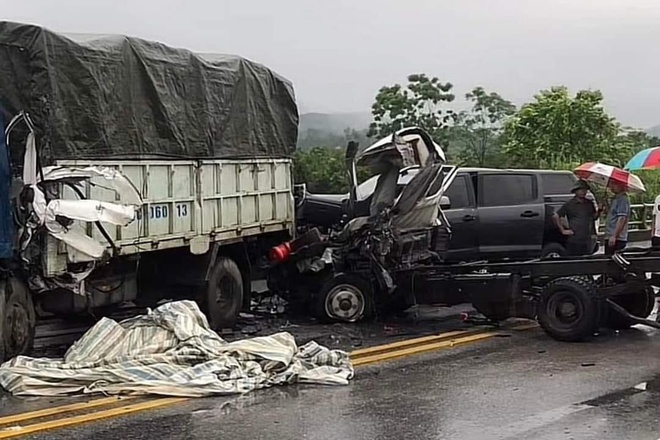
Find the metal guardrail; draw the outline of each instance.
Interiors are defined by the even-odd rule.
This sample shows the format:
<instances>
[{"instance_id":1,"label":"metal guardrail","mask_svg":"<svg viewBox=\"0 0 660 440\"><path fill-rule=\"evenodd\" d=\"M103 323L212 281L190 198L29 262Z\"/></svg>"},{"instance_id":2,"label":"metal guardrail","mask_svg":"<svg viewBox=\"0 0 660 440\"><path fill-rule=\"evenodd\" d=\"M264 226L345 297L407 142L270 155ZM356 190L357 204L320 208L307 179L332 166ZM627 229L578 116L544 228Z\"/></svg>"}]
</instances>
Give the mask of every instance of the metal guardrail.
<instances>
[{"instance_id":1,"label":"metal guardrail","mask_svg":"<svg viewBox=\"0 0 660 440\"><path fill-rule=\"evenodd\" d=\"M653 213L654 203L646 203L644 204L639 204L631 205L631 218L629 222L629 230L646 230L650 231L653 226Z\"/></svg>"},{"instance_id":2,"label":"metal guardrail","mask_svg":"<svg viewBox=\"0 0 660 440\"><path fill-rule=\"evenodd\" d=\"M651 240L651 237L653 225L653 213L654 203L645 203L643 204L635 204L631 205L631 217L629 221L629 227L630 241L644 241ZM601 219L598 233L601 238L604 236L605 222Z\"/></svg>"}]
</instances>

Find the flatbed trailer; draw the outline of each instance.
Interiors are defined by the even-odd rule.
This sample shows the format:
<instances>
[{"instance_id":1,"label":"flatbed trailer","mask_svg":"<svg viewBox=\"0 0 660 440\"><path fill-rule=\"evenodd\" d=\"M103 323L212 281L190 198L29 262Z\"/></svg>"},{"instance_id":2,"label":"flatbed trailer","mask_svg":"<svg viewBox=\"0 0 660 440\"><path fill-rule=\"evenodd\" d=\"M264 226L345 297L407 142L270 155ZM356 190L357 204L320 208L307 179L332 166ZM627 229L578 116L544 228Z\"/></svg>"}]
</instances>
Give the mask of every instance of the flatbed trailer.
<instances>
[{"instance_id":1,"label":"flatbed trailer","mask_svg":"<svg viewBox=\"0 0 660 440\"><path fill-rule=\"evenodd\" d=\"M618 329L640 324L660 329L660 323L648 319L655 305L655 288L660 287L660 248L636 248L611 256L599 255L579 257L570 257L510 262L479 262L450 265L420 266L400 271L393 276L399 280L410 280L399 284L400 289L408 287L420 303L434 302L432 297L422 298L426 291L431 297L440 293L444 303L472 302L478 310L495 321L511 317L536 319L544 330L555 339L566 341L576 341L589 338L603 326Z\"/></svg>"}]
</instances>

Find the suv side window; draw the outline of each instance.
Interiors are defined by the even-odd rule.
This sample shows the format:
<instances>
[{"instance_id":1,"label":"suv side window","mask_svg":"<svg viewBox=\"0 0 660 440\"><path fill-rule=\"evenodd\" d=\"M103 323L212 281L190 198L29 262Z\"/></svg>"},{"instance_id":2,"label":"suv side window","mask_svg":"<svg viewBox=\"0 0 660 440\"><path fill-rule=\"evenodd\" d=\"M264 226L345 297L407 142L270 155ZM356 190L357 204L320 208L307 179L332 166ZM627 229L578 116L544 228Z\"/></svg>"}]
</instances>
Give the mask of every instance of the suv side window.
<instances>
[{"instance_id":1,"label":"suv side window","mask_svg":"<svg viewBox=\"0 0 660 440\"><path fill-rule=\"evenodd\" d=\"M470 207L471 205L468 182L466 176L458 175L443 195L447 196L450 200L451 205L450 209L460 209Z\"/></svg>"},{"instance_id":2,"label":"suv side window","mask_svg":"<svg viewBox=\"0 0 660 440\"><path fill-rule=\"evenodd\" d=\"M536 200L537 196L536 180L533 175L508 173L506 174L485 174L480 177L480 206L486 207L501 206L512 206L530 203Z\"/></svg>"},{"instance_id":3,"label":"suv side window","mask_svg":"<svg viewBox=\"0 0 660 440\"><path fill-rule=\"evenodd\" d=\"M573 174L565 173L549 173L542 175L543 181L543 191L545 196L556 195L564 195L571 194L571 190L576 180Z\"/></svg>"}]
</instances>

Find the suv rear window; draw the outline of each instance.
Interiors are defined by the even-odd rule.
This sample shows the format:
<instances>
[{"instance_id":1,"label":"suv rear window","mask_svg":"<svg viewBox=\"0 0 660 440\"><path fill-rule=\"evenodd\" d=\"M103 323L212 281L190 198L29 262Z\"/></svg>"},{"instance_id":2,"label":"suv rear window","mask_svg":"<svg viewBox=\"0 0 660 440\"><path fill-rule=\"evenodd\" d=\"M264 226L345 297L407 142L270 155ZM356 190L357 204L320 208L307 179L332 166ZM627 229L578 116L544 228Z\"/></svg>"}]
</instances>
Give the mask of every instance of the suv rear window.
<instances>
[{"instance_id":1,"label":"suv rear window","mask_svg":"<svg viewBox=\"0 0 660 440\"><path fill-rule=\"evenodd\" d=\"M571 190L576 180L573 174L565 173L549 173L542 175L543 183L543 191L545 196L556 195L564 195L571 194Z\"/></svg>"},{"instance_id":2,"label":"suv rear window","mask_svg":"<svg viewBox=\"0 0 660 440\"><path fill-rule=\"evenodd\" d=\"M486 174L481 176L481 190L480 205L485 207L500 206L511 206L524 204L532 202L536 199L536 181L532 175L526 174Z\"/></svg>"}]
</instances>

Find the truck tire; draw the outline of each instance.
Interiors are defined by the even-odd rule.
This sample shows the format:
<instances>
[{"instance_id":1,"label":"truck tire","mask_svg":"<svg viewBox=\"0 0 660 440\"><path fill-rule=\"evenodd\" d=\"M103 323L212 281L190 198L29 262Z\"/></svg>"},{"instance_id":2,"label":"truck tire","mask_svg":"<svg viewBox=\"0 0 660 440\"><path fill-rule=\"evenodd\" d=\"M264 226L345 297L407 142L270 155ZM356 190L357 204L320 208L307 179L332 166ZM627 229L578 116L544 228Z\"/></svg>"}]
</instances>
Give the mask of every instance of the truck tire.
<instances>
[{"instance_id":1,"label":"truck tire","mask_svg":"<svg viewBox=\"0 0 660 440\"><path fill-rule=\"evenodd\" d=\"M0 334L1 338L0 351L0 360L5 361L19 355L29 354L33 346L36 326L36 314L32 298L25 283L14 276L9 279L0 283Z\"/></svg>"},{"instance_id":2,"label":"truck tire","mask_svg":"<svg viewBox=\"0 0 660 440\"><path fill-rule=\"evenodd\" d=\"M315 315L321 320L333 322L355 322L373 317L373 299L370 285L363 279L355 275L343 274L339 274L333 276L322 285L317 295L314 296L313 304Z\"/></svg>"},{"instance_id":3,"label":"truck tire","mask_svg":"<svg viewBox=\"0 0 660 440\"><path fill-rule=\"evenodd\" d=\"M209 280L206 287L205 297L202 299L203 303L203 310L206 312L211 328L216 331L227 328L233 328L236 322L243 305L243 299L244 291L242 274L238 266L232 259L225 257L218 257Z\"/></svg>"},{"instance_id":4,"label":"truck tire","mask_svg":"<svg viewBox=\"0 0 660 440\"><path fill-rule=\"evenodd\" d=\"M649 286L632 293L611 298L612 300L632 314L642 318L646 318L652 313L655 306L655 295L652 287ZM605 327L618 330L630 328L635 323L608 307Z\"/></svg>"},{"instance_id":5,"label":"truck tire","mask_svg":"<svg viewBox=\"0 0 660 440\"><path fill-rule=\"evenodd\" d=\"M590 338L599 328L604 318L603 313L603 302L593 282L584 277L575 276L554 279L545 286L538 309L538 321L540 325L547 334L559 341L576 342Z\"/></svg>"},{"instance_id":6,"label":"truck tire","mask_svg":"<svg viewBox=\"0 0 660 440\"><path fill-rule=\"evenodd\" d=\"M541 259L550 258L554 258L566 256L568 253L565 247L558 243L548 243L542 248L541 255Z\"/></svg>"}]
</instances>

